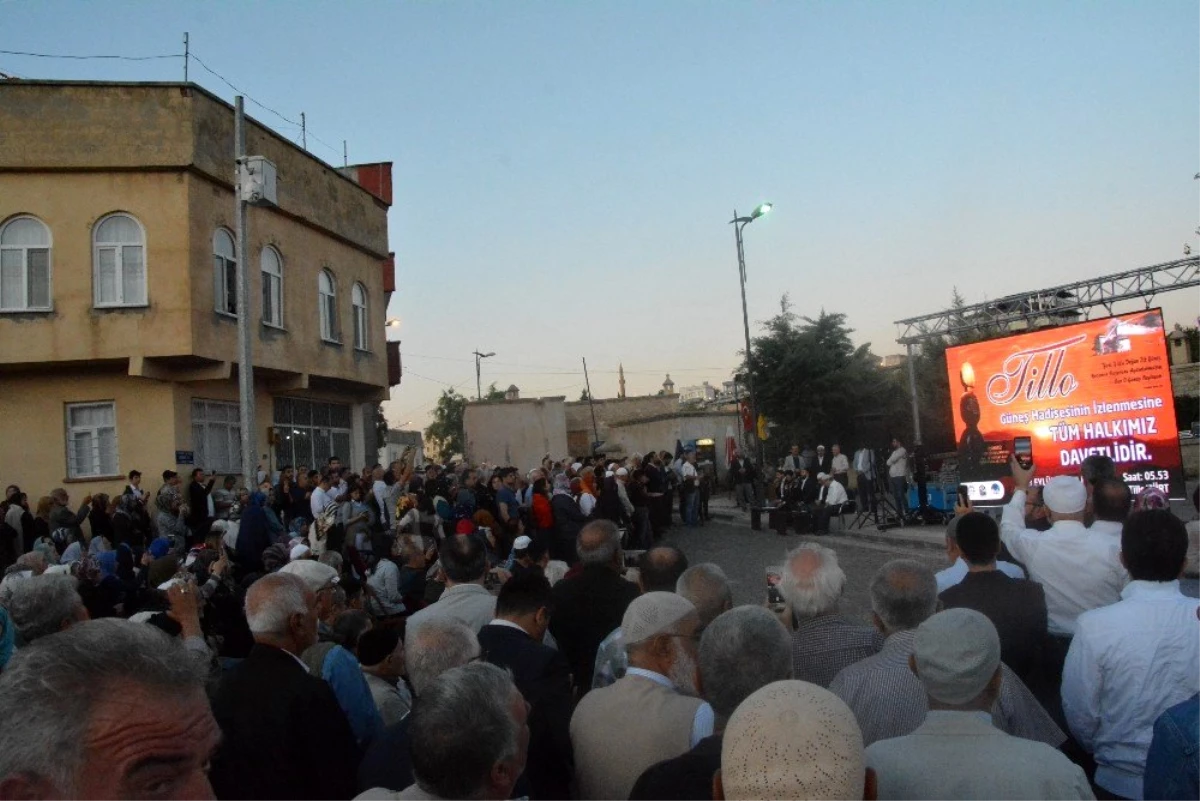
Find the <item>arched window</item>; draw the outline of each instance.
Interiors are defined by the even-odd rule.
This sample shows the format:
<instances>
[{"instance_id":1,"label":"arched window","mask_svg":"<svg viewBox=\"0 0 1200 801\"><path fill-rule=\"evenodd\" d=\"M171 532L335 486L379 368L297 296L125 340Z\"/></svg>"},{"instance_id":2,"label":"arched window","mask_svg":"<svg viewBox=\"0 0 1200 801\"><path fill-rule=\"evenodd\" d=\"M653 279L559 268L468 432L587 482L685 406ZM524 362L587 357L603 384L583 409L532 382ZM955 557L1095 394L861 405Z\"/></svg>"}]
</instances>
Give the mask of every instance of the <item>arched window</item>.
<instances>
[{"instance_id":1,"label":"arched window","mask_svg":"<svg viewBox=\"0 0 1200 801\"><path fill-rule=\"evenodd\" d=\"M263 300L262 319L264 324L277 327L283 327L282 261L278 252L272 246L267 246L262 250L261 261Z\"/></svg>"},{"instance_id":2,"label":"arched window","mask_svg":"<svg viewBox=\"0 0 1200 801\"><path fill-rule=\"evenodd\" d=\"M50 231L41 221L29 216L20 216L12 219L0 227L0 311L49 310L51 306L50 277L51 251L52 244Z\"/></svg>"},{"instance_id":3,"label":"arched window","mask_svg":"<svg viewBox=\"0 0 1200 801\"><path fill-rule=\"evenodd\" d=\"M233 237L225 228L217 228L213 236L214 282L214 309L219 313L237 316L237 288L236 251Z\"/></svg>"},{"instance_id":4,"label":"arched window","mask_svg":"<svg viewBox=\"0 0 1200 801\"><path fill-rule=\"evenodd\" d=\"M145 253L145 234L142 225L132 216L122 213L115 213L104 218L95 226L93 235L94 303L96 307L142 306L147 305L147 279Z\"/></svg>"},{"instance_id":5,"label":"arched window","mask_svg":"<svg viewBox=\"0 0 1200 801\"><path fill-rule=\"evenodd\" d=\"M336 283L331 273L327 270L322 270L319 274L319 309L321 332L322 339L330 342L339 342L339 336L337 316Z\"/></svg>"},{"instance_id":6,"label":"arched window","mask_svg":"<svg viewBox=\"0 0 1200 801\"><path fill-rule=\"evenodd\" d=\"M359 350L369 350L368 324L367 291L361 283L355 283L352 292L352 303L354 327L354 347Z\"/></svg>"}]
</instances>

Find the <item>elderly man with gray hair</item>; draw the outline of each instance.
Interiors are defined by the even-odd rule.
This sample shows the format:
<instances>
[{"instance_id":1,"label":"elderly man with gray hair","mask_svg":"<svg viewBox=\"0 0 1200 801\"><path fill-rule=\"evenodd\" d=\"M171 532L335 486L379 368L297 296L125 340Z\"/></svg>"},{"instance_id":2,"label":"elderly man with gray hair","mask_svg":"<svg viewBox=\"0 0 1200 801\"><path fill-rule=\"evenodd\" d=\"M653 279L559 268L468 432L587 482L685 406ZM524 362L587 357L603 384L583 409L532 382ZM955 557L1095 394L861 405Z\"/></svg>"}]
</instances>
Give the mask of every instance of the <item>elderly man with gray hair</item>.
<instances>
[{"instance_id":1,"label":"elderly man with gray hair","mask_svg":"<svg viewBox=\"0 0 1200 801\"><path fill-rule=\"evenodd\" d=\"M580 701L571 720L570 731L576 766L577 799L628 798L633 785L645 769L658 762L687 752L714 731L713 707L697 698L697 644L701 622L693 604L675 593L653 592L638 597L629 605L620 624L630 659L627 674L611 686L595 689Z\"/></svg>"},{"instance_id":2,"label":"elderly man with gray hair","mask_svg":"<svg viewBox=\"0 0 1200 801\"><path fill-rule=\"evenodd\" d=\"M530 732L527 724L528 706L506 669L487 663L474 663L447 671L425 687L411 715L412 763L415 783L397 793L376 788L360 794L357 799L419 799L426 801L445 799L508 799L525 768Z\"/></svg>"},{"instance_id":3,"label":"elderly man with gray hair","mask_svg":"<svg viewBox=\"0 0 1200 801\"><path fill-rule=\"evenodd\" d=\"M7 607L22 644L27 645L41 638L67 629L76 624L89 619L89 614L77 590L77 579L67 574L44 574L30 578L16 584Z\"/></svg>"},{"instance_id":4,"label":"elderly man with gray hair","mask_svg":"<svg viewBox=\"0 0 1200 801\"><path fill-rule=\"evenodd\" d=\"M464 623L448 618L432 620L417 631L408 634L405 644L405 667L414 698L414 709L422 695L438 677L450 670L466 665L481 657L481 649L475 631ZM362 791L370 790L401 791L412 785L414 780L410 750L412 713L383 729L368 748L358 770L357 787Z\"/></svg>"},{"instance_id":5,"label":"elderly man with gray hair","mask_svg":"<svg viewBox=\"0 0 1200 801\"><path fill-rule=\"evenodd\" d=\"M82 622L19 651L0 677L0 798L156 798L185 799L214 797L206 768L221 736L204 691L205 672L180 643L153 626L115 619Z\"/></svg>"},{"instance_id":6,"label":"elderly man with gray hair","mask_svg":"<svg viewBox=\"0 0 1200 801\"><path fill-rule=\"evenodd\" d=\"M874 628L852 623L837 614L838 603L844 591L847 576L839 565L836 551L815 543L803 543L788 554L779 589L785 601L784 619L792 628L793 678L826 687L843 668L880 651L885 638Z\"/></svg>"},{"instance_id":7,"label":"elderly man with gray hair","mask_svg":"<svg viewBox=\"0 0 1200 801\"><path fill-rule=\"evenodd\" d=\"M1044 799L1093 799L1084 771L1056 749L1045 744L1011 736L994 727L991 714L1003 682L1000 639L995 627L985 615L972 609L955 608L934 615L917 627L909 663L927 693L929 710L923 723L909 735L875 742L866 749L867 764L877 773L879 798Z\"/></svg>"},{"instance_id":8,"label":"elderly man with gray hair","mask_svg":"<svg viewBox=\"0 0 1200 801\"><path fill-rule=\"evenodd\" d=\"M887 637L881 652L841 670L828 687L855 712L866 746L876 741L910 734L922 724L929 709L925 689L909 667L917 627L936 613L938 605L936 582L932 571L920 562L901 559L885 563L871 580L870 591L875 626ZM1015 673L1001 664L1003 680L992 712L997 727L1012 735L1042 742L1057 749L1067 738Z\"/></svg>"},{"instance_id":9,"label":"elderly man with gray hair","mask_svg":"<svg viewBox=\"0 0 1200 801\"><path fill-rule=\"evenodd\" d=\"M701 563L686 569L676 583L675 592L693 603L700 618L702 628L706 627L725 612L733 608L733 597L731 584L723 570L715 563Z\"/></svg>"},{"instance_id":10,"label":"elderly man with gray hair","mask_svg":"<svg viewBox=\"0 0 1200 801\"><path fill-rule=\"evenodd\" d=\"M723 731L729 718L741 703L755 691L774 682L791 678L791 642L785 629L771 612L762 607L742 606L719 615L704 631L699 648L699 667L702 692L714 710L714 734L701 740L692 750L678 757L660 762L646 770L634 786L629 799L692 799L703 801L712 797L713 775L720 767Z\"/></svg>"},{"instance_id":11,"label":"elderly man with gray hair","mask_svg":"<svg viewBox=\"0 0 1200 801\"><path fill-rule=\"evenodd\" d=\"M328 683L310 674L300 655L317 640L316 597L301 577L280 572L264 576L250 586L245 599L245 615L255 643L248 657L222 678L213 696L212 709L224 735L222 745L212 764L211 779L218 798L283 798L306 799L345 798L352 796L359 753L351 727Z\"/></svg>"}]
</instances>

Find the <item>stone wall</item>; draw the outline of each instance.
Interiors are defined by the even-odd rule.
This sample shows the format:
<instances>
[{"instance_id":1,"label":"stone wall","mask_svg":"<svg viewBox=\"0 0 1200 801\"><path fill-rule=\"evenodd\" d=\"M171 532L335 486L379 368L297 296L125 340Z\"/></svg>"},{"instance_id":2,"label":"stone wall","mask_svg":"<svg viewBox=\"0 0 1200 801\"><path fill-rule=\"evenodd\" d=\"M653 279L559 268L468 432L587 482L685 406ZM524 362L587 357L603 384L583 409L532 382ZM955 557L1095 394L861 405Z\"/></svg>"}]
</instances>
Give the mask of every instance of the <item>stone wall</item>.
<instances>
[{"instance_id":1,"label":"stone wall","mask_svg":"<svg viewBox=\"0 0 1200 801\"><path fill-rule=\"evenodd\" d=\"M557 460L568 455L565 398L560 396L548 398L468 402L464 413L464 424L467 459L476 464L486 462L492 465L513 465L525 472L540 464L542 457L548 453Z\"/></svg>"}]
</instances>

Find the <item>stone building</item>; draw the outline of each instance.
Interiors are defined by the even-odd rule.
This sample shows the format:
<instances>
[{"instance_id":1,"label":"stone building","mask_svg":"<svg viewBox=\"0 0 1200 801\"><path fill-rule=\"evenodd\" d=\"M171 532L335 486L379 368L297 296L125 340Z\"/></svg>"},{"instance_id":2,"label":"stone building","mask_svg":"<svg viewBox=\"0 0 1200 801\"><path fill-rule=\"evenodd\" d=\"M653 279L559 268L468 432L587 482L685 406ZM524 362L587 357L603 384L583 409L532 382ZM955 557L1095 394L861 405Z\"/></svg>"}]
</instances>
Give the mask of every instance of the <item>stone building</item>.
<instances>
[{"instance_id":1,"label":"stone building","mask_svg":"<svg viewBox=\"0 0 1200 801\"><path fill-rule=\"evenodd\" d=\"M5 479L37 495L63 483L78 484L71 494L119 490L129 469L143 470L155 488L159 471L197 466L225 473L240 473L236 297L234 275L233 108L194 83L0 82L0 427ZM333 454L354 465L375 458L374 407L400 379L397 343L385 343L385 309L394 285L394 259L388 251L387 211L391 202L391 163L359 165L340 172L269 129L247 119L247 152L273 161L278 171L278 206L249 208L246 259L249 267L256 413L254 439L264 467L320 463Z\"/></svg>"}]
</instances>

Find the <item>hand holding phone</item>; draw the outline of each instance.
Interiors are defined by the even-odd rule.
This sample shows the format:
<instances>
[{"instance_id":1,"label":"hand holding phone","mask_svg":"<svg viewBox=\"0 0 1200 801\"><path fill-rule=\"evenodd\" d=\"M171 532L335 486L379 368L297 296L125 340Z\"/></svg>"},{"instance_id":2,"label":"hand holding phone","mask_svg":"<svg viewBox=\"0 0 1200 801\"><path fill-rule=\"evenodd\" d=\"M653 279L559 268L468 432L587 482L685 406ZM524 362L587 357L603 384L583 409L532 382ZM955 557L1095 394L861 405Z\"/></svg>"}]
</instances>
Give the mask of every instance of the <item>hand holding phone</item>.
<instances>
[{"instance_id":1,"label":"hand holding phone","mask_svg":"<svg viewBox=\"0 0 1200 801\"><path fill-rule=\"evenodd\" d=\"M1033 467L1032 441L1030 436L1014 437L1014 443L1013 454L1015 459L1022 468L1028 470Z\"/></svg>"}]
</instances>

